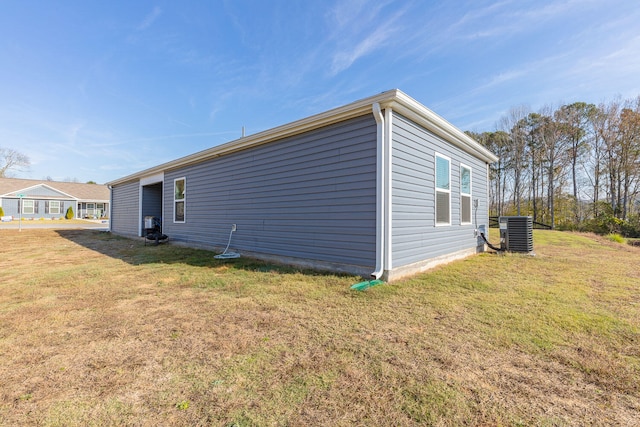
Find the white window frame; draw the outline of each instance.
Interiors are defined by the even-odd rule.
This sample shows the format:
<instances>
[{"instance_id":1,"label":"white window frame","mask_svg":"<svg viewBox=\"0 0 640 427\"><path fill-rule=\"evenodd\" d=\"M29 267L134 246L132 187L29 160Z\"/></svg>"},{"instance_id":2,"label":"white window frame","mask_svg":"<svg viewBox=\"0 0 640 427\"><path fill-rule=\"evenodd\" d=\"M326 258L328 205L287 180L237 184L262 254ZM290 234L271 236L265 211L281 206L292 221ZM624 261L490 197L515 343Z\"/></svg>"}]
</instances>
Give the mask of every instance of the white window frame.
<instances>
[{"instance_id":1,"label":"white window frame","mask_svg":"<svg viewBox=\"0 0 640 427\"><path fill-rule=\"evenodd\" d=\"M186 177L182 177L174 179L173 192L173 223L185 223L186 221L186 181ZM182 198L176 198L176 185L178 181L184 181L182 196ZM183 211L182 220L177 220L177 209L178 203L182 203Z\"/></svg>"},{"instance_id":2,"label":"white window frame","mask_svg":"<svg viewBox=\"0 0 640 427\"><path fill-rule=\"evenodd\" d=\"M460 166L460 219L461 225L467 225L472 224L473 213L472 198L473 183L473 179L472 168L465 164L461 163ZM469 172L469 192L467 193L463 192L463 183L462 181L463 169L467 169ZM463 212L463 198L468 198L469 202L469 216L468 221L464 221Z\"/></svg>"},{"instance_id":3,"label":"white window frame","mask_svg":"<svg viewBox=\"0 0 640 427\"><path fill-rule=\"evenodd\" d=\"M31 215L35 214L35 204L34 200L32 200L22 199L21 208L21 214L26 214ZM30 202L30 208L29 206L30 211L26 211L27 207L26 204Z\"/></svg>"},{"instance_id":4,"label":"white window frame","mask_svg":"<svg viewBox=\"0 0 640 427\"><path fill-rule=\"evenodd\" d=\"M56 201L50 200L48 204L49 206L49 210L48 214L55 214L59 215L61 210L60 207L60 201Z\"/></svg>"},{"instance_id":5,"label":"white window frame","mask_svg":"<svg viewBox=\"0 0 640 427\"><path fill-rule=\"evenodd\" d=\"M435 226L451 226L451 160L449 157L435 152L434 161L434 194L435 198L434 203L435 208L434 213L434 222ZM438 167L437 169L438 158L447 161L448 165L448 189L440 188L438 186ZM444 194L448 194L448 222L438 222L438 193Z\"/></svg>"}]
</instances>

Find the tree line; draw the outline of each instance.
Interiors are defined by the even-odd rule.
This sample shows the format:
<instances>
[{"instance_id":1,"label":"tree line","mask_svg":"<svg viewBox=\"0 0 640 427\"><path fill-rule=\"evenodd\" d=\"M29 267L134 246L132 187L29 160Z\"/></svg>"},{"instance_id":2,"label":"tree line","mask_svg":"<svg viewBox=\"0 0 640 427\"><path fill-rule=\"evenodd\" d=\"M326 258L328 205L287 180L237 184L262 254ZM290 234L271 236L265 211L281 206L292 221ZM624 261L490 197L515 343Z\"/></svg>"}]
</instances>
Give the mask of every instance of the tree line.
<instances>
[{"instance_id":1,"label":"tree line","mask_svg":"<svg viewBox=\"0 0 640 427\"><path fill-rule=\"evenodd\" d=\"M546 223L555 228L575 229L607 233L615 232L634 237L640 237L640 96L634 99L617 99L597 105L581 102L563 105L558 108L546 106L535 112L523 106L511 108L498 122L495 131L479 133L466 132L499 157L499 161L490 166L490 214L495 216L508 215L531 215L535 221Z\"/></svg>"}]
</instances>

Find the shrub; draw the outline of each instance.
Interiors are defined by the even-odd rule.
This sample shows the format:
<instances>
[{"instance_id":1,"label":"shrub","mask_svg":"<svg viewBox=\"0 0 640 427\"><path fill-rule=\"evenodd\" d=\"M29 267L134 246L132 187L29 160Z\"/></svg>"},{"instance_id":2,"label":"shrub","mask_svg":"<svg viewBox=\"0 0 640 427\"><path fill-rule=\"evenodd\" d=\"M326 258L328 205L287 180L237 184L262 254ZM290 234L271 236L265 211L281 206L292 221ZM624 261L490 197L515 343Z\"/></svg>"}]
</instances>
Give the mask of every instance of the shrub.
<instances>
[{"instance_id":1,"label":"shrub","mask_svg":"<svg viewBox=\"0 0 640 427\"><path fill-rule=\"evenodd\" d=\"M74 213L72 207L73 206L69 206L66 212L65 218L69 220L74 218Z\"/></svg>"},{"instance_id":2,"label":"shrub","mask_svg":"<svg viewBox=\"0 0 640 427\"><path fill-rule=\"evenodd\" d=\"M592 232L603 235L613 234L617 234L627 238L632 237L640 237L640 217L636 214L629 215L628 219L624 220L616 217L608 205L608 209L602 209L596 218L590 219L579 224L578 230Z\"/></svg>"},{"instance_id":3,"label":"shrub","mask_svg":"<svg viewBox=\"0 0 640 427\"><path fill-rule=\"evenodd\" d=\"M626 239L619 234L615 233L610 233L612 234L608 234L607 237L610 241L618 243L626 243Z\"/></svg>"},{"instance_id":4,"label":"shrub","mask_svg":"<svg viewBox=\"0 0 640 427\"><path fill-rule=\"evenodd\" d=\"M4 211L1 205L0 207L0 217L4 216Z\"/></svg>"}]
</instances>

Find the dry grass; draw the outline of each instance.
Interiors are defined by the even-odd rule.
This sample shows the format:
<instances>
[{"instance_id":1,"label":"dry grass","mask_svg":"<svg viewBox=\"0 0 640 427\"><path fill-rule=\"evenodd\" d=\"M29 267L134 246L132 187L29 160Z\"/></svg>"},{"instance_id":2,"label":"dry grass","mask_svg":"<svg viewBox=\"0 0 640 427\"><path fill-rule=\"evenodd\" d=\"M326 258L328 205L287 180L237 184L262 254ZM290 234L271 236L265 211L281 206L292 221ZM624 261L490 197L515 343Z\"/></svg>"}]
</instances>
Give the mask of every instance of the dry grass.
<instances>
[{"instance_id":1,"label":"dry grass","mask_svg":"<svg viewBox=\"0 0 640 427\"><path fill-rule=\"evenodd\" d=\"M640 425L640 249L593 236L553 232L535 232L536 257L481 255L445 266L412 279L359 292L348 290L359 278L299 271L245 259L228 262L215 261L210 252L165 245L156 247L94 231L0 230L0 425L211 425L215 426L390 425L542 425Z\"/></svg>"}]
</instances>

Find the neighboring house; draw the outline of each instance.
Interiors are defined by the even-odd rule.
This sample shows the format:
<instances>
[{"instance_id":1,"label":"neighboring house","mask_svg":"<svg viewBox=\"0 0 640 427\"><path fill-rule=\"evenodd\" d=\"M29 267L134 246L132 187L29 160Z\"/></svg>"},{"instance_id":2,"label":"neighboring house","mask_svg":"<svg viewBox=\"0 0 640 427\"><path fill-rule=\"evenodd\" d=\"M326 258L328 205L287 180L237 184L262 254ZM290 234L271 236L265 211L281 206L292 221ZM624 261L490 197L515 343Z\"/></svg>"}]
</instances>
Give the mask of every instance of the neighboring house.
<instances>
[{"instance_id":1,"label":"neighboring house","mask_svg":"<svg viewBox=\"0 0 640 427\"><path fill-rule=\"evenodd\" d=\"M392 90L341 107L208 149L110 182L112 197L111 231L120 235L143 236L145 216L161 217L164 232L174 242L196 247L222 249L227 243L233 223L237 225L230 247L247 256L301 266L354 273L389 280L427 269L437 264L470 255L485 247L474 233L478 225L488 226L488 165L498 158L451 124L399 90Z\"/></svg>"},{"instance_id":2,"label":"neighboring house","mask_svg":"<svg viewBox=\"0 0 640 427\"><path fill-rule=\"evenodd\" d=\"M109 216L109 203L110 191L106 185L24 179L0 178L0 205L3 209L5 217L11 216L17 220L20 216L24 219L57 218L63 218L70 205L76 218L100 218Z\"/></svg>"}]
</instances>

